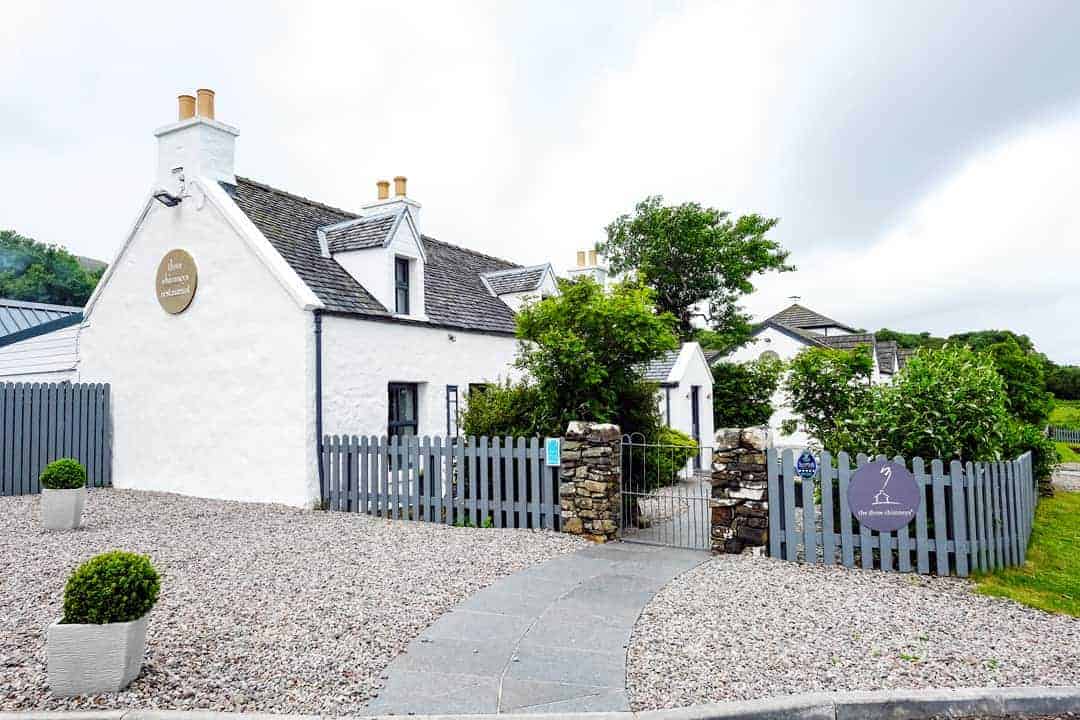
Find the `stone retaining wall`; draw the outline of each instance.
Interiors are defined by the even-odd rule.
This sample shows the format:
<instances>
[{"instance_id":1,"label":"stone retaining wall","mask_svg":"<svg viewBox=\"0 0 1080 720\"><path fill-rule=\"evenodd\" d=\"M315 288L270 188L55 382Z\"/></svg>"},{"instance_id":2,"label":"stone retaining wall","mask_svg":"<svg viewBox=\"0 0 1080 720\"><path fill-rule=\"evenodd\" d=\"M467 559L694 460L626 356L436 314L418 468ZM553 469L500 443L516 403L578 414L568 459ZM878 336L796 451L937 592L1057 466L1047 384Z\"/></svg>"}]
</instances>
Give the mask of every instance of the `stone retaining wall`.
<instances>
[{"instance_id":1,"label":"stone retaining wall","mask_svg":"<svg viewBox=\"0 0 1080 720\"><path fill-rule=\"evenodd\" d=\"M616 425L581 422L571 422L562 441L560 479L560 500L563 531L583 536L595 542L606 542L616 539L619 522L620 504L619 492L620 480L619 454L622 430Z\"/></svg>"},{"instance_id":2,"label":"stone retaining wall","mask_svg":"<svg viewBox=\"0 0 1080 720\"><path fill-rule=\"evenodd\" d=\"M768 540L768 498L765 450L772 445L769 432L763 428L721 429L716 432L712 466L711 535L713 551L719 553L740 553L747 547L767 546Z\"/></svg>"}]
</instances>

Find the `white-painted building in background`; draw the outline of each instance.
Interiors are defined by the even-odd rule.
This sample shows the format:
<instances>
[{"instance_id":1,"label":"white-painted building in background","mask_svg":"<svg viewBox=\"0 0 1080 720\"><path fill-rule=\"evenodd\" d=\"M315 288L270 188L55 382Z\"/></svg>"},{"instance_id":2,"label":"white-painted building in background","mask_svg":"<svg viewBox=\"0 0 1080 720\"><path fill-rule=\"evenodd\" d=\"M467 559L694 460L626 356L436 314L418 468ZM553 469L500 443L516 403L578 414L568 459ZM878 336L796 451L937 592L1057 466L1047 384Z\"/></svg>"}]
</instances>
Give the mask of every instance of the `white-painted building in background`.
<instances>
[{"instance_id":1,"label":"white-painted building in background","mask_svg":"<svg viewBox=\"0 0 1080 720\"><path fill-rule=\"evenodd\" d=\"M788 362L805 349L812 347L847 349L863 346L870 348L874 364L870 382L877 383L890 382L893 376L903 365L910 353L898 347L895 341L881 341L872 333L867 333L808 309L796 303L757 324L750 342L727 356L713 359L717 361L743 363L770 357ZM774 411L769 423L776 447L806 447L812 439L802 430L785 435L781 430L783 422L794 417L789 400L782 389L777 389L772 399Z\"/></svg>"},{"instance_id":2,"label":"white-painted building in background","mask_svg":"<svg viewBox=\"0 0 1080 720\"><path fill-rule=\"evenodd\" d=\"M320 420L324 434L456 434L458 414L471 392L512 375L516 348L513 314L525 302L559 292L550 265L524 267L423 235L420 204L407 195L405 177L377 184L376 198L350 213L234 174L236 129L214 119L212 94L200 91L197 115L182 100L180 120L158 130L157 174L136 220L72 332L78 350L68 380L112 383L114 486L214 497L312 506L320 496L316 451ZM188 253L195 266L194 294L185 310L171 315L158 300L158 271L165 255L178 248Z\"/></svg>"}]
</instances>

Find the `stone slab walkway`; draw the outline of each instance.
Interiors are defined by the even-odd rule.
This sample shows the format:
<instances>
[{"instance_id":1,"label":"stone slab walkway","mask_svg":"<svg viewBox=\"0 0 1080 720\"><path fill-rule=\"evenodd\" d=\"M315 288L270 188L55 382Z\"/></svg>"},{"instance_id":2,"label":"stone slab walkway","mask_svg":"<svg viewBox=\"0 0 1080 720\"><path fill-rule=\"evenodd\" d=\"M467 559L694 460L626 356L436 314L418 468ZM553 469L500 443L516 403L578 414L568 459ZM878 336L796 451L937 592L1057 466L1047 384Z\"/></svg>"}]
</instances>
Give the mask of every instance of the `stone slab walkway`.
<instances>
[{"instance_id":1,"label":"stone slab walkway","mask_svg":"<svg viewBox=\"0 0 1080 720\"><path fill-rule=\"evenodd\" d=\"M636 618L655 593L672 578L706 560L708 553L625 543L594 546L559 557L510 576L471 596L425 630L386 670L383 690L369 703L368 712L384 714L549 713L629 710L624 686L626 650Z\"/></svg>"}]
</instances>

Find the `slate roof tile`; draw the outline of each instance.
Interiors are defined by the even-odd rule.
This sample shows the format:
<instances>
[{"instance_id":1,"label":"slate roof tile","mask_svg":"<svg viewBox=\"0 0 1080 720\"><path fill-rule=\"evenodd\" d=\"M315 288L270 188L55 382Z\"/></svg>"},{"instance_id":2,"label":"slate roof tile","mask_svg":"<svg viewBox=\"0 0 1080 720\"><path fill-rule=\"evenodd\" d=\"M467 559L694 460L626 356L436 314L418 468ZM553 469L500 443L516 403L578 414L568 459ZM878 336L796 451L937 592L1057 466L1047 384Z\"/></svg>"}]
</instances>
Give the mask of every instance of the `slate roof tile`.
<instances>
[{"instance_id":1,"label":"slate roof tile","mask_svg":"<svg viewBox=\"0 0 1080 720\"><path fill-rule=\"evenodd\" d=\"M317 232L319 228L357 218L356 214L288 193L249 179L238 177L235 185L223 183L223 187L286 261L330 311L392 319L393 315L333 259L322 256ZM521 267L513 263L443 242L427 236L421 236L427 258L425 269L425 311L431 323L468 330L513 334L515 328L514 315L508 306L490 293L481 280L481 274Z\"/></svg>"},{"instance_id":2,"label":"slate roof tile","mask_svg":"<svg viewBox=\"0 0 1080 720\"><path fill-rule=\"evenodd\" d=\"M649 362L645 369L644 374L645 379L654 382L662 383L666 382L679 356L681 350L682 349L667 351L661 356Z\"/></svg>"},{"instance_id":3,"label":"slate roof tile","mask_svg":"<svg viewBox=\"0 0 1080 720\"><path fill-rule=\"evenodd\" d=\"M540 284L549 265L540 265L513 269L484 274L484 278L495 294L500 295L510 293L525 292L536 289Z\"/></svg>"},{"instance_id":4,"label":"slate roof tile","mask_svg":"<svg viewBox=\"0 0 1080 720\"><path fill-rule=\"evenodd\" d=\"M400 213L387 213L369 218L365 218L341 227L328 230L325 234L328 247L331 253L380 247L385 244L391 231L396 225Z\"/></svg>"},{"instance_id":5,"label":"slate roof tile","mask_svg":"<svg viewBox=\"0 0 1080 720\"><path fill-rule=\"evenodd\" d=\"M857 330L813 311L798 304L793 304L767 319L794 328L816 328L832 326L838 327L853 333Z\"/></svg>"}]
</instances>

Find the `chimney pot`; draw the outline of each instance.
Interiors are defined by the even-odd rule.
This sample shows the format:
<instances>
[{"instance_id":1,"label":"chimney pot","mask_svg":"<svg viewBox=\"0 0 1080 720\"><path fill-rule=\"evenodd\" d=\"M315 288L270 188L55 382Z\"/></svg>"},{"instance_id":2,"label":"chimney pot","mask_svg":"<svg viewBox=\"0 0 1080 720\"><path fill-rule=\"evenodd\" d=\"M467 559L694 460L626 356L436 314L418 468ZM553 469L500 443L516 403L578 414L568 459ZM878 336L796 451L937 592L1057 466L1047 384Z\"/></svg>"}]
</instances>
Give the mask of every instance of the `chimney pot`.
<instances>
[{"instance_id":1,"label":"chimney pot","mask_svg":"<svg viewBox=\"0 0 1080 720\"><path fill-rule=\"evenodd\" d=\"M214 104L214 98L215 94L213 90L203 88L197 90L197 111L199 116L208 119L214 119L215 115Z\"/></svg>"},{"instance_id":2,"label":"chimney pot","mask_svg":"<svg viewBox=\"0 0 1080 720\"><path fill-rule=\"evenodd\" d=\"M377 188L377 196L378 200L385 200L389 198L389 181L385 180L381 180L376 182Z\"/></svg>"},{"instance_id":3,"label":"chimney pot","mask_svg":"<svg viewBox=\"0 0 1080 720\"><path fill-rule=\"evenodd\" d=\"M193 95L183 94L178 96L178 119L181 121L194 117L196 109L196 99Z\"/></svg>"},{"instance_id":4,"label":"chimney pot","mask_svg":"<svg viewBox=\"0 0 1080 720\"><path fill-rule=\"evenodd\" d=\"M589 250L589 263L591 267L598 267L597 256L597 250Z\"/></svg>"},{"instance_id":5,"label":"chimney pot","mask_svg":"<svg viewBox=\"0 0 1080 720\"><path fill-rule=\"evenodd\" d=\"M399 197L406 197L406 186L407 178L404 176L396 176L394 179L395 191L395 195Z\"/></svg>"},{"instance_id":6,"label":"chimney pot","mask_svg":"<svg viewBox=\"0 0 1080 720\"><path fill-rule=\"evenodd\" d=\"M586 251L577 251L576 258L577 263L577 267L585 267L586 257Z\"/></svg>"}]
</instances>

